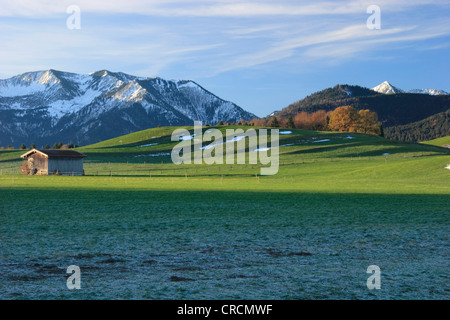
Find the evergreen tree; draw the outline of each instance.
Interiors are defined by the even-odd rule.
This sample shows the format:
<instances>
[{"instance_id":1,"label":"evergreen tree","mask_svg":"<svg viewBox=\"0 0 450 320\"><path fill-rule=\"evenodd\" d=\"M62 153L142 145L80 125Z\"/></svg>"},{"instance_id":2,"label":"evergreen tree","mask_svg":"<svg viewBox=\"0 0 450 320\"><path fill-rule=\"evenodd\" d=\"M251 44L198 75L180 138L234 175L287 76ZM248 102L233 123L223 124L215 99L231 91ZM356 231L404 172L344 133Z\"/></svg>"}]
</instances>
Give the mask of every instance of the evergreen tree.
<instances>
[{"instance_id":1,"label":"evergreen tree","mask_svg":"<svg viewBox=\"0 0 450 320\"><path fill-rule=\"evenodd\" d=\"M25 150L26 149L26 145L25 144L21 144L20 148L21 150ZM10 146L11 145L8 145L8 149Z\"/></svg>"},{"instance_id":2,"label":"evergreen tree","mask_svg":"<svg viewBox=\"0 0 450 320\"><path fill-rule=\"evenodd\" d=\"M295 127L295 126L292 116L289 116L288 120L286 124L286 128L290 128L294 129Z\"/></svg>"},{"instance_id":3,"label":"evergreen tree","mask_svg":"<svg viewBox=\"0 0 450 320\"><path fill-rule=\"evenodd\" d=\"M50 147L47 143L45 147L46 150L50 149Z\"/></svg>"},{"instance_id":4,"label":"evergreen tree","mask_svg":"<svg viewBox=\"0 0 450 320\"><path fill-rule=\"evenodd\" d=\"M52 149L58 149L58 143L57 145L56 141L52 147Z\"/></svg>"},{"instance_id":5,"label":"evergreen tree","mask_svg":"<svg viewBox=\"0 0 450 320\"><path fill-rule=\"evenodd\" d=\"M279 127L279 123L277 118L275 115L272 119L271 124L270 122L270 127Z\"/></svg>"},{"instance_id":6,"label":"evergreen tree","mask_svg":"<svg viewBox=\"0 0 450 320\"><path fill-rule=\"evenodd\" d=\"M69 149L71 149L75 148L74 144L71 142L68 146Z\"/></svg>"},{"instance_id":7,"label":"evergreen tree","mask_svg":"<svg viewBox=\"0 0 450 320\"><path fill-rule=\"evenodd\" d=\"M30 147L30 149L35 149L36 147L36 146L33 142Z\"/></svg>"},{"instance_id":8,"label":"evergreen tree","mask_svg":"<svg viewBox=\"0 0 450 320\"><path fill-rule=\"evenodd\" d=\"M62 145L63 145L62 142L59 142L57 146L57 149L61 149Z\"/></svg>"}]
</instances>

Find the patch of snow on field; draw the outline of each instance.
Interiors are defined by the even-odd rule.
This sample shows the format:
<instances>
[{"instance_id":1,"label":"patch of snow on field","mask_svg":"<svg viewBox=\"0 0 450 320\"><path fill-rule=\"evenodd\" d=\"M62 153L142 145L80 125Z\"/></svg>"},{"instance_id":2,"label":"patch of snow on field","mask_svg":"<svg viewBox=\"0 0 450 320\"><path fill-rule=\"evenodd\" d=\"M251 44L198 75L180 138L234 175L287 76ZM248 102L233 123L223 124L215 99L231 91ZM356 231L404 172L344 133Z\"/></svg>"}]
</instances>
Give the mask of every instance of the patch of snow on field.
<instances>
[{"instance_id":1,"label":"patch of snow on field","mask_svg":"<svg viewBox=\"0 0 450 320\"><path fill-rule=\"evenodd\" d=\"M223 143L218 143L216 144L212 144L201 147L200 149L203 150L212 148L218 145L220 145Z\"/></svg>"},{"instance_id":2,"label":"patch of snow on field","mask_svg":"<svg viewBox=\"0 0 450 320\"><path fill-rule=\"evenodd\" d=\"M281 131L283 132L279 132L279 134L292 134L292 131Z\"/></svg>"},{"instance_id":3,"label":"patch of snow on field","mask_svg":"<svg viewBox=\"0 0 450 320\"><path fill-rule=\"evenodd\" d=\"M389 155L390 155L390 153L383 153L383 155L386 155L384 156Z\"/></svg>"},{"instance_id":4,"label":"patch of snow on field","mask_svg":"<svg viewBox=\"0 0 450 320\"><path fill-rule=\"evenodd\" d=\"M267 151L271 149L268 147L264 148L258 148L254 150L256 151Z\"/></svg>"},{"instance_id":5,"label":"patch of snow on field","mask_svg":"<svg viewBox=\"0 0 450 320\"><path fill-rule=\"evenodd\" d=\"M226 143L238 141L243 139L247 136L236 136L234 137L232 138L234 139L228 140L227 139Z\"/></svg>"},{"instance_id":6,"label":"patch of snow on field","mask_svg":"<svg viewBox=\"0 0 450 320\"><path fill-rule=\"evenodd\" d=\"M295 145L292 143L288 144L280 145L280 147L291 146Z\"/></svg>"},{"instance_id":7,"label":"patch of snow on field","mask_svg":"<svg viewBox=\"0 0 450 320\"><path fill-rule=\"evenodd\" d=\"M180 136L179 138L180 142L182 139L183 141L192 140L195 135L196 134L193 134L189 136Z\"/></svg>"},{"instance_id":8,"label":"patch of snow on field","mask_svg":"<svg viewBox=\"0 0 450 320\"><path fill-rule=\"evenodd\" d=\"M149 146L158 145L158 143L152 143L148 144L137 146L135 147L145 147Z\"/></svg>"},{"instance_id":9,"label":"patch of snow on field","mask_svg":"<svg viewBox=\"0 0 450 320\"><path fill-rule=\"evenodd\" d=\"M156 154L149 154L137 155L134 157L144 157L149 156L153 157L162 156L168 156L171 154L169 153L158 153Z\"/></svg>"},{"instance_id":10,"label":"patch of snow on field","mask_svg":"<svg viewBox=\"0 0 450 320\"><path fill-rule=\"evenodd\" d=\"M450 164L445 167L445 168L450 170Z\"/></svg>"},{"instance_id":11,"label":"patch of snow on field","mask_svg":"<svg viewBox=\"0 0 450 320\"><path fill-rule=\"evenodd\" d=\"M323 140L319 140L313 141L313 143L326 142L331 140L329 139L321 139Z\"/></svg>"},{"instance_id":12,"label":"patch of snow on field","mask_svg":"<svg viewBox=\"0 0 450 320\"><path fill-rule=\"evenodd\" d=\"M207 145L200 148L202 150L209 149L218 145L222 145L224 143L220 141L219 142ZM226 140L225 143L229 143L238 141L243 139L247 136L236 136L232 138L234 139Z\"/></svg>"},{"instance_id":13,"label":"patch of snow on field","mask_svg":"<svg viewBox=\"0 0 450 320\"><path fill-rule=\"evenodd\" d=\"M353 139L355 138L351 136L347 136L346 139Z\"/></svg>"}]
</instances>

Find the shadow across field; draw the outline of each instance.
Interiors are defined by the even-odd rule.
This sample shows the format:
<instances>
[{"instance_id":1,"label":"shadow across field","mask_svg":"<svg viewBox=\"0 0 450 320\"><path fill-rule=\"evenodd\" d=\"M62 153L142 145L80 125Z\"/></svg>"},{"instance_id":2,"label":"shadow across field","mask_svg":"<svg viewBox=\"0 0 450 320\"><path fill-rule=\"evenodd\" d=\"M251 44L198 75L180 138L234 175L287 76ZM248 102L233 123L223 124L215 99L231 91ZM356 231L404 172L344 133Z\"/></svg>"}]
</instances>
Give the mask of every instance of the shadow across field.
<instances>
[{"instance_id":1,"label":"shadow across field","mask_svg":"<svg viewBox=\"0 0 450 320\"><path fill-rule=\"evenodd\" d=\"M5 289L0 294L2 298L33 298L60 299L74 296L65 287L67 266L74 264L81 266L83 290L76 293L78 298L112 299L117 298L141 298L182 299L250 299L346 299L445 298L448 293L448 232L449 224L448 195L432 195L249 191L136 190L124 188L113 189L53 188L16 188L0 189L1 224L0 281ZM379 265L382 271L382 290L369 291L365 285L367 267L373 264Z\"/></svg>"},{"instance_id":2,"label":"shadow across field","mask_svg":"<svg viewBox=\"0 0 450 320\"><path fill-rule=\"evenodd\" d=\"M331 156L336 157L367 157L380 156L384 153L388 153L391 155L396 154L418 152L433 152L433 155L450 155L450 149L446 149L432 146L423 149L423 145L414 144L406 145L403 143L399 143L393 142L389 144L380 145L380 143L375 141L374 142L362 141L360 142L354 142L342 144L319 146L311 146L310 148L287 152L283 152L283 154L290 155L315 154L330 152ZM344 148L351 148L349 151L341 154L332 152L340 150ZM375 150L371 147L381 147ZM354 151L358 148L361 148L361 151ZM373 149L369 151L364 151L364 149Z\"/></svg>"}]
</instances>

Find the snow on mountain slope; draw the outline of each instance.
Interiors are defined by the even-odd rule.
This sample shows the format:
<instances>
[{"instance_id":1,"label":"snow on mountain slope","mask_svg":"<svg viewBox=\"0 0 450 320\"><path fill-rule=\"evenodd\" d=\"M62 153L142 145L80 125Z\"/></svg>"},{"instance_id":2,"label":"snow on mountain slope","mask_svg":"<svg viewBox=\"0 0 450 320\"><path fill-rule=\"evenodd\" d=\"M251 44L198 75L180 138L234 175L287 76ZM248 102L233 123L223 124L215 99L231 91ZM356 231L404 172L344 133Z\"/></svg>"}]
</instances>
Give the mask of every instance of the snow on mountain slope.
<instances>
[{"instance_id":1,"label":"snow on mountain slope","mask_svg":"<svg viewBox=\"0 0 450 320\"><path fill-rule=\"evenodd\" d=\"M442 90L432 89L414 89L407 91L410 93L418 93L422 94L437 95L443 95L450 94L447 92Z\"/></svg>"},{"instance_id":2,"label":"snow on mountain slope","mask_svg":"<svg viewBox=\"0 0 450 320\"><path fill-rule=\"evenodd\" d=\"M235 122L242 118L248 120L257 117L231 102L221 99L194 82L182 80L178 81L155 78L136 77L125 73L102 70L89 74L78 74L51 70L29 72L8 79L0 80L0 121L3 125L0 129L0 145L28 143L54 143L52 139L80 144L88 144L119 135L160 125L192 125L194 120L200 120L206 123L216 123L222 121Z\"/></svg>"},{"instance_id":3,"label":"snow on mountain slope","mask_svg":"<svg viewBox=\"0 0 450 320\"><path fill-rule=\"evenodd\" d=\"M12 78L7 80L0 80L0 97L12 97L29 95L49 89L51 89L54 85L58 85L60 82L60 80L52 75L53 74L49 71L43 71L32 73L23 74Z\"/></svg>"}]
</instances>

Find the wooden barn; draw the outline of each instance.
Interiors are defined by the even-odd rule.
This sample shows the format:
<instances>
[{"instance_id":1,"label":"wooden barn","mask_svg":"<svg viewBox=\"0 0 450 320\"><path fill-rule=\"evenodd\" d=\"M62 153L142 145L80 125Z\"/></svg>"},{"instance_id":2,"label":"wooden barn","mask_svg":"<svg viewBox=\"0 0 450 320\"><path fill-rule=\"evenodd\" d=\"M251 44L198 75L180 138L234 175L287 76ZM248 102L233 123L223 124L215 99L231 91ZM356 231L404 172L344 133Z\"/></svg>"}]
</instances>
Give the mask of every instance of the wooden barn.
<instances>
[{"instance_id":1,"label":"wooden barn","mask_svg":"<svg viewBox=\"0 0 450 320\"><path fill-rule=\"evenodd\" d=\"M73 150L41 150L33 149L20 156L24 160L21 168L22 174L33 175L84 175L83 162L85 155Z\"/></svg>"}]
</instances>

